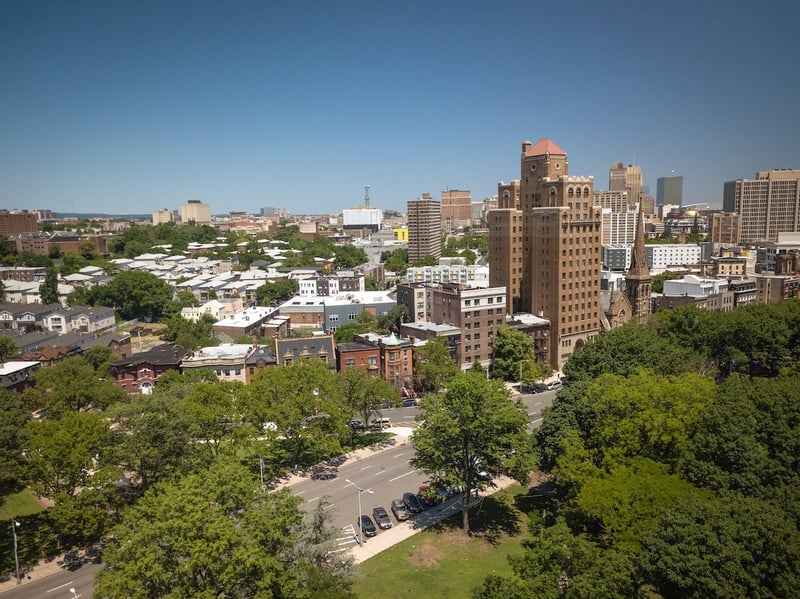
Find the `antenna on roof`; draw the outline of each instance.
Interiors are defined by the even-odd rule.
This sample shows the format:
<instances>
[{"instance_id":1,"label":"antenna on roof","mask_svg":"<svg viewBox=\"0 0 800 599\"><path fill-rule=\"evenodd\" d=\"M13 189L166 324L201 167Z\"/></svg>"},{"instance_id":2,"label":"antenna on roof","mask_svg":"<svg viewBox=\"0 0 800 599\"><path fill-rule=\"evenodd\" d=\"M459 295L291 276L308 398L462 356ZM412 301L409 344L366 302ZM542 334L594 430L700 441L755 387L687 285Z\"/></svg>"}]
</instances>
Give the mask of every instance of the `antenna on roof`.
<instances>
[{"instance_id":1,"label":"antenna on roof","mask_svg":"<svg viewBox=\"0 0 800 599\"><path fill-rule=\"evenodd\" d=\"M365 207L369 207L370 203L369 196L369 185L365 185L364 188L365 191L364 196L364 203Z\"/></svg>"}]
</instances>

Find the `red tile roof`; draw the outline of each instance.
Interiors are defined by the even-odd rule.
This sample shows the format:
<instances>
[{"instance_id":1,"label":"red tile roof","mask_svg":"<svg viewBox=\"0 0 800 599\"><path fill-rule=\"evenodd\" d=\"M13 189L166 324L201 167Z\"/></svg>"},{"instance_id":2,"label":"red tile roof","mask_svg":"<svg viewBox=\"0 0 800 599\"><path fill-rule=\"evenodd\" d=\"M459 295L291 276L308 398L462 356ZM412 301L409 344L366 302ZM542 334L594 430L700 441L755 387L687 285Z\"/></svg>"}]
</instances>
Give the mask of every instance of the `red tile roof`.
<instances>
[{"instance_id":1,"label":"red tile roof","mask_svg":"<svg viewBox=\"0 0 800 599\"><path fill-rule=\"evenodd\" d=\"M539 156L547 154L563 155L566 156L566 152L550 139L545 138L538 141L526 151L525 156Z\"/></svg>"}]
</instances>

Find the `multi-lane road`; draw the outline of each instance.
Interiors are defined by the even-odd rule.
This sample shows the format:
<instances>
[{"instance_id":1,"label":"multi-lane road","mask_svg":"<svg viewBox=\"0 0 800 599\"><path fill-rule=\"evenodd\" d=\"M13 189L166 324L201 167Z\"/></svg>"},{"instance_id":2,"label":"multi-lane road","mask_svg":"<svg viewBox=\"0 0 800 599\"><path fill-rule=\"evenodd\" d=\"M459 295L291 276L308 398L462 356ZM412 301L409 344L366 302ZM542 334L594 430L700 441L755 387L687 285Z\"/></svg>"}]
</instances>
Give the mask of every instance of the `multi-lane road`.
<instances>
[{"instance_id":1,"label":"multi-lane road","mask_svg":"<svg viewBox=\"0 0 800 599\"><path fill-rule=\"evenodd\" d=\"M338 527L356 526L358 510L358 490L348 480L362 488L371 491L361 493L362 513L371 515L373 507L382 506L389 510L392 499L401 497L405 491L415 492L427 479L423 474L416 471L409 462L414 452L412 444L395 441L384 449L354 462L318 469L316 475L291 487L292 492L303 499L301 509L308 510L315 507L320 498L326 496L334 515L333 524ZM94 577L99 565L90 564L75 571L61 571L0 593L4 599L43 599L72 598L76 595L81 599L91 599ZM541 423L543 409L551 404L555 395L554 390L538 394L519 396L528 410L529 429L533 429ZM393 426L415 426L418 408L399 408L384 410L381 415L391 419Z\"/></svg>"}]
</instances>

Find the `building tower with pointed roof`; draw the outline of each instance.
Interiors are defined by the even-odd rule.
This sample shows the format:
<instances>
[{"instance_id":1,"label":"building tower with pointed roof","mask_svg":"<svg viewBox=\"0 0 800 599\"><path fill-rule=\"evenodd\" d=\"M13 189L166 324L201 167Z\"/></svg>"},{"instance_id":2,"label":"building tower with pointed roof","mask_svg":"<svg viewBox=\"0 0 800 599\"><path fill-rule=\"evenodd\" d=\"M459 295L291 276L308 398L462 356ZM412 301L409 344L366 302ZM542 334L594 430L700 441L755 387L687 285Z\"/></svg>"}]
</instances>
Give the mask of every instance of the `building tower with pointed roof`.
<instances>
[{"instance_id":1,"label":"building tower with pointed roof","mask_svg":"<svg viewBox=\"0 0 800 599\"><path fill-rule=\"evenodd\" d=\"M649 318L652 308L651 298L652 284L652 278L646 260L644 237L643 212L640 205L638 212L634 246L631 261L631 265L625 277L626 285L625 292L631 307L633 318L640 323L645 323Z\"/></svg>"},{"instance_id":2,"label":"building tower with pointed roof","mask_svg":"<svg viewBox=\"0 0 800 599\"><path fill-rule=\"evenodd\" d=\"M602 208L594 204L593 177L569 176L567 153L550 139L543 139L534 144L522 142L520 190L523 229L522 250L522 280L520 286L520 303L522 310L551 320L548 363L559 370L569 356L601 331L600 282Z\"/></svg>"}]
</instances>

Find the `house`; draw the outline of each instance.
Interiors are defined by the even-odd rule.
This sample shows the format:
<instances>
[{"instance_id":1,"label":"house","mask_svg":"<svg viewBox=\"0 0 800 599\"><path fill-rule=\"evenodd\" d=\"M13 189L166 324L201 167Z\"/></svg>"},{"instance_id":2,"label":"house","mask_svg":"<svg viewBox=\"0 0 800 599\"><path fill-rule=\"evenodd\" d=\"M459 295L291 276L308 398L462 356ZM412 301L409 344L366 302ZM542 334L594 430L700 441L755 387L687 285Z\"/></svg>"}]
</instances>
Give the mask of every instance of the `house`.
<instances>
[{"instance_id":1,"label":"house","mask_svg":"<svg viewBox=\"0 0 800 599\"><path fill-rule=\"evenodd\" d=\"M335 344L332 335L315 335L311 337L284 339L275 338L275 354L279 367L302 359L319 359L327 362L333 369L336 364Z\"/></svg>"},{"instance_id":2,"label":"house","mask_svg":"<svg viewBox=\"0 0 800 599\"><path fill-rule=\"evenodd\" d=\"M169 370L179 370L181 363L187 352L184 348L171 344L162 344L151 349L111 363L111 374L116 385L131 394L152 394L158 378Z\"/></svg>"},{"instance_id":3,"label":"house","mask_svg":"<svg viewBox=\"0 0 800 599\"><path fill-rule=\"evenodd\" d=\"M20 392L33 385L30 378L40 366L39 361L9 361L0 364L0 386L8 390Z\"/></svg>"}]
</instances>

